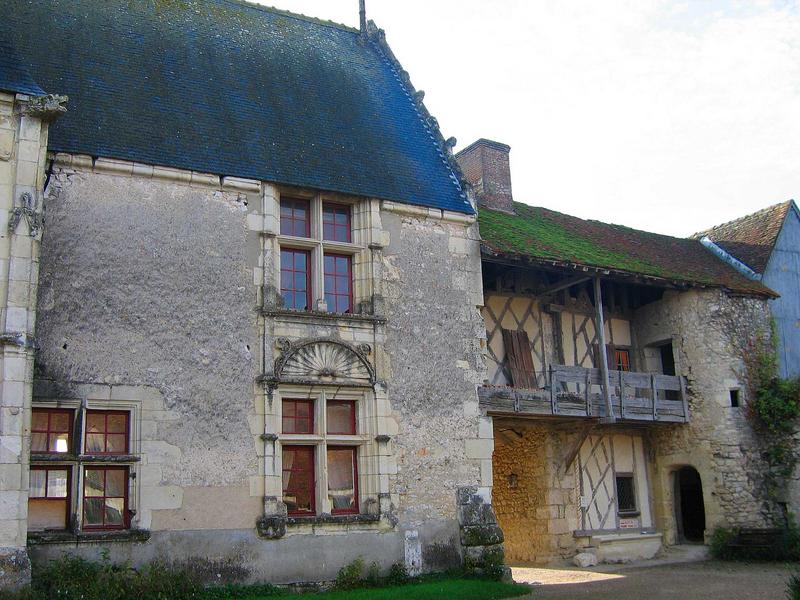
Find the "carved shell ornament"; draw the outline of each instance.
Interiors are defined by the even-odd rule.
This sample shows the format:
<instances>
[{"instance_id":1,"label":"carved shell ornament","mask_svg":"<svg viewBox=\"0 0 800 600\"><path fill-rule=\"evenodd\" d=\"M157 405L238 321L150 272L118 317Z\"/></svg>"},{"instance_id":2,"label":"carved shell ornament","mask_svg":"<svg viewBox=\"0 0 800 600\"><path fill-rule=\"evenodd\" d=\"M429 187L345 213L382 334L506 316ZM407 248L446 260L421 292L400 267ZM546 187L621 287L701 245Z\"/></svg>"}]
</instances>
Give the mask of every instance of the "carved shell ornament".
<instances>
[{"instance_id":1,"label":"carved shell ornament","mask_svg":"<svg viewBox=\"0 0 800 600\"><path fill-rule=\"evenodd\" d=\"M282 380L310 380L372 383L374 379L374 374L371 366L366 357L370 350L368 345L363 344L357 347L335 340L314 340L293 344L282 338L276 344L282 352L282 356L276 361L275 375Z\"/></svg>"}]
</instances>

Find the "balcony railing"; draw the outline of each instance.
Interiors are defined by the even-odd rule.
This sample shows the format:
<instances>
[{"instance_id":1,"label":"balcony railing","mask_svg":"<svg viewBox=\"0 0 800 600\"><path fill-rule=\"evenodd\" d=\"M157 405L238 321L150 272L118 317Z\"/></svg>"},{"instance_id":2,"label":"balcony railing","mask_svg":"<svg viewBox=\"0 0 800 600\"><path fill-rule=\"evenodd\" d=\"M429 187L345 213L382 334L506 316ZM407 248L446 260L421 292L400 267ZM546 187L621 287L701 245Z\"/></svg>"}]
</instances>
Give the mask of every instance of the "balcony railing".
<instances>
[{"instance_id":1,"label":"balcony railing","mask_svg":"<svg viewBox=\"0 0 800 600\"><path fill-rule=\"evenodd\" d=\"M520 389L509 387L485 386L479 389L480 405L489 413L525 416L548 416L603 419L610 417L603 393L603 383L600 369L558 365L552 365L548 372L548 386L540 389ZM659 374L609 370L609 398L614 417L619 420L661 422L688 422L689 416L685 377Z\"/></svg>"}]
</instances>

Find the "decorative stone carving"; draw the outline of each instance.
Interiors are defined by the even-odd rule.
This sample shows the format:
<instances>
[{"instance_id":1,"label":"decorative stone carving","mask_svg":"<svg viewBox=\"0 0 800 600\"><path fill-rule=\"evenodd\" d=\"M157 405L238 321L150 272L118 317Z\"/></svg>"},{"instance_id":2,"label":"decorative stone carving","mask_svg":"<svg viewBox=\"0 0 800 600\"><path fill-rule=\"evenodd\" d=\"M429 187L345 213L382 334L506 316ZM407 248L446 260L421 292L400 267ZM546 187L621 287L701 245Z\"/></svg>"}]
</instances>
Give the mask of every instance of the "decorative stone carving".
<instances>
[{"instance_id":1,"label":"decorative stone carving","mask_svg":"<svg viewBox=\"0 0 800 600\"><path fill-rule=\"evenodd\" d=\"M310 340L293 343L283 337L276 340L276 345L281 351L281 355L275 362L274 377L280 381L307 381L322 380L346 383L351 382L375 383L374 371L367 358L372 349L366 344L361 344L355 347L342 341L327 338Z\"/></svg>"},{"instance_id":2,"label":"decorative stone carving","mask_svg":"<svg viewBox=\"0 0 800 600\"><path fill-rule=\"evenodd\" d=\"M27 221L29 228L30 236L35 237L39 232L43 224L43 219L41 214L37 212L38 202L30 192L24 192L20 197L17 205L13 208L8 227L10 233L15 233L19 223L23 218Z\"/></svg>"},{"instance_id":3,"label":"decorative stone carving","mask_svg":"<svg viewBox=\"0 0 800 600\"><path fill-rule=\"evenodd\" d=\"M64 95L49 94L42 96L32 97L27 104L23 107L21 111L23 115L39 118L47 122L52 121L68 111L65 105L68 101L68 96Z\"/></svg>"}]
</instances>

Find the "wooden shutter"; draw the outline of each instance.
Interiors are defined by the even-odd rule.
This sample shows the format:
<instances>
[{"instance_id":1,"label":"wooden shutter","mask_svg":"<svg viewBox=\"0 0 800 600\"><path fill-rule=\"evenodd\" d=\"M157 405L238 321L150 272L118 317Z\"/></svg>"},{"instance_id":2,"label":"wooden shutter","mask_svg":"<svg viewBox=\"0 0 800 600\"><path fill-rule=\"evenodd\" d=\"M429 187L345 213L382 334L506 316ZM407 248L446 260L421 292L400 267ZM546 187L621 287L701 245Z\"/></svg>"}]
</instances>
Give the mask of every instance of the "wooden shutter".
<instances>
[{"instance_id":1,"label":"wooden shutter","mask_svg":"<svg viewBox=\"0 0 800 600\"><path fill-rule=\"evenodd\" d=\"M503 329L502 331L507 360L512 379L512 385L517 388L525 388L529 389L537 387L535 368L533 364L530 342L527 333L523 330L513 330Z\"/></svg>"}]
</instances>

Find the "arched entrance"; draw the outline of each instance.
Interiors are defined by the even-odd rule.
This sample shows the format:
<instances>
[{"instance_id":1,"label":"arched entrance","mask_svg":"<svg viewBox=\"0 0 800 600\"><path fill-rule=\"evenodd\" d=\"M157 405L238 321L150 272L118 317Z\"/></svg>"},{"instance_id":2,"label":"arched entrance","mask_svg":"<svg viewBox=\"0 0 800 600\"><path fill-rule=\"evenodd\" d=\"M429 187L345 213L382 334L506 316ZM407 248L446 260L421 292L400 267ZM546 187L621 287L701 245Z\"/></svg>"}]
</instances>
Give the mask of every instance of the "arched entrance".
<instances>
[{"instance_id":1,"label":"arched entrance","mask_svg":"<svg viewBox=\"0 0 800 600\"><path fill-rule=\"evenodd\" d=\"M702 484L699 474L695 468L687 466L675 471L675 507L678 536L678 541L683 543L688 542L702 543L704 539L705 523L705 510L703 498Z\"/></svg>"}]
</instances>

